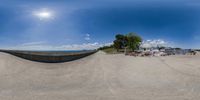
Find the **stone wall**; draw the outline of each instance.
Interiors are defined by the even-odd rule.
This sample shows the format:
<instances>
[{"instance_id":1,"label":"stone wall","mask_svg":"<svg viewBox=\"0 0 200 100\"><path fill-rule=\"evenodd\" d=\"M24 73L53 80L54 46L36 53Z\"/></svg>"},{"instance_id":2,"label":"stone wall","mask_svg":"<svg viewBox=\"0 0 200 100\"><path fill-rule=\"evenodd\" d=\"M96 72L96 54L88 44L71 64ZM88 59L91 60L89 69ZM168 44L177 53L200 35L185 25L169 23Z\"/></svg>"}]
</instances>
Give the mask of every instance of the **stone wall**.
<instances>
[{"instance_id":1,"label":"stone wall","mask_svg":"<svg viewBox=\"0 0 200 100\"><path fill-rule=\"evenodd\" d=\"M54 54L44 55L43 52L41 52L37 54L33 53L35 51L22 51L6 50L1 50L1 52L3 52L11 54L18 57L33 61L41 62L50 63L58 63L71 61L75 60L88 56L97 52L96 50L94 51L76 52L74 53L73 54L71 53L64 53L57 55ZM45 51L44 52L45 54Z\"/></svg>"}]
</instances>

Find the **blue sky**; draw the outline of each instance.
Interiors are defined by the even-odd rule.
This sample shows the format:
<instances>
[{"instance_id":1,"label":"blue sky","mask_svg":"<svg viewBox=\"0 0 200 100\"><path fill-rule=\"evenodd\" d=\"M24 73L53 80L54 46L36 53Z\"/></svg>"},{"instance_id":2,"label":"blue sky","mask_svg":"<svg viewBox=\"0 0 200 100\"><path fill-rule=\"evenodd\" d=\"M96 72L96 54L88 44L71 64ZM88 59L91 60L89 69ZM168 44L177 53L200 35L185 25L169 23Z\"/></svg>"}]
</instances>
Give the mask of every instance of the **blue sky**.
<instances>
[{"instance_id":1,"label":"blue sky","mask_svg":"<svg viewBox=\"0 0 200 100\"><path fill-rule=\"evenodd\" d=\"M82 48L80 49L89 48L94 45L95 47L110 43L114 40L114 35L118 33L122 33L135 32L142 36L144 40L161 40L169 44L177 47L188 48L200 48L200 32L199 28L200 24L200 2L192 0L130 0L60 0L0 0L0 42L0 47L3 48L16 48L16 49L20 47L32 49L32 48L37 49L45 48L52 49L56 46L56 49L62 48L67 49L76 49L80 47Z\"/></svg>"}]
</instances>

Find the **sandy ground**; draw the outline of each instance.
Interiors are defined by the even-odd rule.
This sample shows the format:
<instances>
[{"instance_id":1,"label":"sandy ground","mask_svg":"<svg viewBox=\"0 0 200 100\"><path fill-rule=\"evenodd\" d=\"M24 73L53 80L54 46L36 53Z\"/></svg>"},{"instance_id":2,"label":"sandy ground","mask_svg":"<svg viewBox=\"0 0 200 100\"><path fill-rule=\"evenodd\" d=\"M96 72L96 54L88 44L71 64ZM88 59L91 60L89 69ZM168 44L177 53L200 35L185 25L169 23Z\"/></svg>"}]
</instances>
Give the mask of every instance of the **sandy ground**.
<instances>
[{"instance_id":1,"label":"sandy ground","mask_svg":"<svg viewBox=\"0 0 200 100\"><path fill-rule=\"evenodd\" d=\"M125 56L120 54L112 55L108 55L102 52L99 52L95 54L82 59L70 62L55 64L51 64L34 62L26 60L4 53L0 53L0 100L199 100L200 96L200 56L181 56L159 57L135 57Z\"/></svg>"}]
</instances>

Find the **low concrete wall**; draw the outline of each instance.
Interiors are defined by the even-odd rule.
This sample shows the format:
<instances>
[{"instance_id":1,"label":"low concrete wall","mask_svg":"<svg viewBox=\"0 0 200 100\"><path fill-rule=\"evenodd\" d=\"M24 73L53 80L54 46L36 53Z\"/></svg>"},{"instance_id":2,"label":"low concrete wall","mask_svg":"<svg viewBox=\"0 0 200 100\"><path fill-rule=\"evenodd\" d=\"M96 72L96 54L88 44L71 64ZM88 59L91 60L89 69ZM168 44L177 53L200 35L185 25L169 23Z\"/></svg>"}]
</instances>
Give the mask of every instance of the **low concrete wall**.
<instances>
[{"instance_id":1,"label":"low concrete wall","mask_svg":"<svg viewBox=\"0 0 200 100\"><path fill-rule=\"evenodd\" d=\"M75 60L88 56L97 52L96 50L94 51L87 51L79 52L69 53L67 52L63 53L63 52L60 54L59 55L57 51L57 54L53 54L53 52L49 52L51 53L43 51L42 53L42 51L38 52L32 51L22 51L6 50L0 50L0 52L3 52L11 54L15 56L23 58L28 60L40 62L51 63L58 63L71 61Z\"/></svg>"}]
</instances>

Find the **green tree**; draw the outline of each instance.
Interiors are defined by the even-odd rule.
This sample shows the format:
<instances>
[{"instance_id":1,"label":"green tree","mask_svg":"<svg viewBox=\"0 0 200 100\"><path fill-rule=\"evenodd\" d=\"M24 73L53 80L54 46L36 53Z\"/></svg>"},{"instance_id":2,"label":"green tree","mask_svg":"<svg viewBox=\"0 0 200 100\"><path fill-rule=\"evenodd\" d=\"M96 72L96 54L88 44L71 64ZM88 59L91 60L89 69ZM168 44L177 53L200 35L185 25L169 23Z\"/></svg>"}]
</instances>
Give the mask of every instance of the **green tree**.
<instances>
[{"instance_id":1,"label":"green tree","mask_svg":"<svg viewBox=\"0 0 200 100\"><path fill-rule=\"evenodd\" d=\"M142 38L138 35L135 33L130 33L126 35L128 42L127 44L128 48L129 48L133 51L139 49L139 47L142 41Z\"/></svg>"},{"instance_id":2,"label":"green tree","mask_svg":"<svg viewBox=\"0 0 200 100\"><path fill-rule=\"evenodd\" d=\"M121 41L117 40L114 40L114 44L113 45L116 50L119 51L120 48L121 50L121 45L122 45Z\"/></svg>"},{"instance_id":3,"label":"green tree","mask_svg":"<svg viewBox=\"0 0 200 100\"><path fill-rule=\"evenodd\" d=\"M115 37L116 40L123 40L124 39L124 35L122 34L117 34Z\"/></svg>"},{"instance_id":4,"label":"green tree","mask_svg":"<svg viewBox=\"0 0 200 100\"><path fill-rule=\"evenodd\" d=\"M118 50L116 51L119 51L119 49L123 49L126 45L126 37L122 34L117 34L115 37L114 43L114 47Z\"/></svg>"},{"instance_id":5,"label":"green tree","mask_svg":"<svg viewBox=\"0 0 200 100\"><path fill-rule=\"evenodd\" d=\"M140 43L142 42L142 38L135 33L130 33L126 35L121 34L117 34L115 37L115 40L113 41L114 45L113 43L114 48L118 49L116 50L119 51L119 49L123 49L127 47L132 50L135 51L133 50L139 49Z\"/></svg>"}]
</instances>

